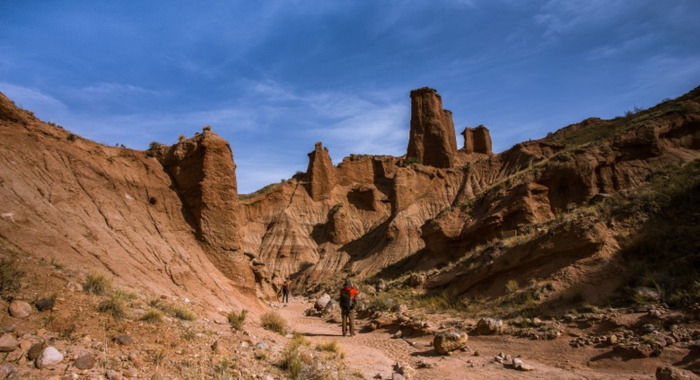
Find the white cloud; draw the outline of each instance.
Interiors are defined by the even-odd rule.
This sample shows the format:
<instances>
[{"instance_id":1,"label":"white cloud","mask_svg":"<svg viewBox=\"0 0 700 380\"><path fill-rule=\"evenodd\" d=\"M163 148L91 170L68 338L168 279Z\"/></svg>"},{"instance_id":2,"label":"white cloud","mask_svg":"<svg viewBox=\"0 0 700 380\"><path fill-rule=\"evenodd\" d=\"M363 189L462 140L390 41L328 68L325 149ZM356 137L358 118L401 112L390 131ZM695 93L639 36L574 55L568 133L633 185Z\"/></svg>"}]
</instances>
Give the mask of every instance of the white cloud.
<instances>
[{"instance_id":1,"label":"white cloud","mask_svg":"<svg viewBox=\"0 0 700 380\"><path fill-rule=\"evenodd\" d=\"M579 29L585 26L594 26L617 20L620 14L630 9L632 5L630 0L611 1L607 0L548 0L541 8L539 13L535 14L534 19L536 24L543 25L545 28L544 37L551 37Z\"/></svg>"},{"instance_id":2,"label":"white cloud","mask_svg":"<svg viewBox=\"0 0 700 380\"><path fill-rule=\"evenodd\" d=\"M66 105L52 96L37 89L14 85L6 82L0 82L0 90L18 106L27 110L38 112L39 117L44 117L64 113L67 109Z\"/></svg>"}]
</instances>

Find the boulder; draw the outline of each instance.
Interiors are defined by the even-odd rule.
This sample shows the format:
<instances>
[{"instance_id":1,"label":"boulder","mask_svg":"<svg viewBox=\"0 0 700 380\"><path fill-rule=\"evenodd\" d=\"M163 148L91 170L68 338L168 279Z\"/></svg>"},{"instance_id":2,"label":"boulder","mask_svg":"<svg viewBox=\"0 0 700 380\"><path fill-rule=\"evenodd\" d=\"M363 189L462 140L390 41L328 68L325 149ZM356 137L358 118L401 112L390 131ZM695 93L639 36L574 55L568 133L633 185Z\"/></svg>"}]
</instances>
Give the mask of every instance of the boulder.
<instances>
[{"instance_id":1,"label":"boulder","mask_svg":"<svg viewBox=\"0 0 700 380\"><path fill-rule=\"evenodd\" d=\"M36 308L40 311L44 311L53 309L54 305L54 300L49 298L43 298L38 300L35 304Z\"/></svg>"},{"instance_id":2,"label":"boulder","mask_svg":"<svg viewBox=\"0 0 700 380\"><path fill-rule=\"evenodd\" d=\"M498 319L490 318L482 318L477 322L476 332L480 335L494 335L503 333L503 328L504 324L502 320Z\"/></svg>"},{"instance_id":3,"label":"boulder","mask_svg":"<svg viewBox=\"0 0 700 380\"><path fill-rule=\"evenodd\" d=\"M9 352L13 351L17 348L19 344L17 340L10 334L5 334L0 337L0 352Z\"/></svg>"},{"instance_id":4,"label":"boulder","mask_svg":"<svg viewBox=\"0 0 700 380\"><path fill-rule=\"evenodd\" d=\"M58 364L62 362L64 358L63 354L54 347L52 346L48 346L41 352L37 358L35 363L36 367L40 369L45 368L49 368Z\"/></svg>"},{"instance_id":5,"label":"boulder","mask_svg":"<svg viewBox=\"0 0 700 380\"><path fill-rule=\"evenodd\" d=\"M94 355L91 353L86 353L77 358L73 364L76 368L85 370L86 369L92 369L95 365L96 360L95 359Z\"/></svg>"},{"instance_id":6,"label":"boulder","mask_svg":"<svg viewBox=\"0 0 700 380\"><path fill-rule=\"evenodd\" d=\"M697 375L690 371L685 370L673 367L658 367L656 370L656 380L693 380L700 379Z\"/></svg>"},{"instance_id":7,"label":"boulder","mask_svg":"<svg viewBox=\"0 0 700 380\"><path fill-rule=\"evenodd\" d=\"M339 303L334 300L330 300L326 305L323 310L323 315L327 315L336 314L339 312L340 308Z\"/></svg>"},{"instance_id":8,"label":"boulder","mask_svg":"<svg viewBox=\"0 0 700 380\"><path fill-rule=\"evenodd\" d=\"M434 337L433 344L434 348L437 353L443 355L447 354L452 351L456 350L462 347L467 343L468 337L467 333L461 331L453 330L439 333Z\"/></svg>"},{"instance_id":9,"label":"boulder","mask_svg":"<svg viewBox=\"0 0 700 380\"><path fill-rule=\"evenodd\" d=\"M14 300L16 301L11 302L9 308L9 312L12 317L18 318L22 319L28 317L32 312L32 306L28 303L24 301Z\"/></svg>"},{"instance_id":10,"label":"boulder","mask_svg":"<svg viewBox=\"0 0 700 380\"><path fill-rule=\"evenodd\" d=\"M317 310L321 311L325 309L326 305L331 301L331 296L326 293L325 293L319 297L316 302L314 306Z\"/></svg>"},{"instance_id":11,"label":"boulder","mask_svg":"<svg viewBox=\"0 0 700 380\"><path fill-rule=\"evenodd\" d=\"M35 360L46 347L48 346L45 341L42 341L31 346L28 351L27 356L28 360Z\"/></svg>"}]
</instances>

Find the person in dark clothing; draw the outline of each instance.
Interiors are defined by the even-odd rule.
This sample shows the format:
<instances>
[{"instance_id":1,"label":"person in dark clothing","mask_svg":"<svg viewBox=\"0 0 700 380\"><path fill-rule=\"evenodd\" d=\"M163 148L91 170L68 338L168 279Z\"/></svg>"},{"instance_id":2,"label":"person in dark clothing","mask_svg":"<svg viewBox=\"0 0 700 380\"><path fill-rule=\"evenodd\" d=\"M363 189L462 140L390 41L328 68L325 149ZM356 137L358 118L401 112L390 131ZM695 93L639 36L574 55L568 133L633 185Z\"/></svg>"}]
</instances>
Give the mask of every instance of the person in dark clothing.
<instances>
[{"instance_id":1,"label":"person in dark clothing","mask_svg":"<svg viewBox=\"0 0 700 380\"><path fill-rule=\"evenodd\" d=\"M345 280L344 287L340 289L340 303L342 323L342 332L345 337L348 333L352 336L355 336L355 307L356 303L355 296L359 293L358 291L349 280Z\"/></svg>"},{"instance_id":2,"label":"person in dark clothing","mask_svg":"<svg viewBox=\"0 0 700 380\"><path fill-rule=\"evenodd\" d=\"M281 290L282 294L282 302L285 303L289 303L290 285L289 280L285 280L285 281L282 286Z\"/></svg>"}]
</instances>

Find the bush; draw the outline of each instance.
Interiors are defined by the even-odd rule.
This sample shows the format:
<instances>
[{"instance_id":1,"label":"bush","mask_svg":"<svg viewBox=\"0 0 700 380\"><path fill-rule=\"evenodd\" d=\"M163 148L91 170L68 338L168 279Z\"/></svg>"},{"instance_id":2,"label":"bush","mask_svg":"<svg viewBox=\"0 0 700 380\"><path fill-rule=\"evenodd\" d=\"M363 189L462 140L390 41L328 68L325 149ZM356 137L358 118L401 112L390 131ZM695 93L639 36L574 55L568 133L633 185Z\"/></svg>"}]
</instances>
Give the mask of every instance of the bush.
<instances>
[{"instance_id":1,"label":"bush","mask_svg":"<svg viewBox=\"0 0 700 380\"><path fill-rule=\"evenodd\" d=\"M163 317L163 315L161 311L156 309L151 309L145 313L140 319L141 320L145 322L152 323L158 323L162 321Z\"/></svg>"},{"instance_id":2,"label":"bush","mask_svg":"<svg viewBox=\"0 0 700 380\"><path fill-rule=\"evenodd\" d=\"M236 313L235 311L231 311L227 316L228 321L232 328L236 330L241 330L247 314L247 310L243 309L240 313Z\"/></svg>"},{"instance_id":3,"label":"bush","mask_svg":"<svg viewBox=\"0 0 700 380\"><path fill-rule=\"evenodd\" d=\"M12 299L14 294L19 290L20 284L20 280L24 274L16 268L14 262L3 260L0 263L0 295L3 299L10 300Z\"/></svg>"},{"instance_id":4,"label":"bush","mask_svg":"<svg viewBox=\"0 0 700 380\"><path fill-rule=\"evenodd\" d=\"M114 292L110 297L102 301L98 305L97 310L100 312L106 312L110 313L115 320L124 318L126 315L126 299L123 292Z\"/></svg>"},{"instance_id":5,"label":"bush","mask_svg":"<svg viewBox=\"0 0 700 380\"><path fill-rule=\"evenodd\" d=\"M184 307L173 307L173 316L179 319L188 321L192 321L196 319L196 314L190 310Z\"/></svg>"},{"instance_id":6,"label":"bush","mask_svg":"<svg viewBox=\"0 0 700 380\"><path fill-rule=\"evenodd\" d=\"M88 274L85 281L83 285L83 289L86 293L98 295L105 295L111 291L111 281L102 274Z\"/></svg>"},{"instance_id":7,"label":"bush","mask_svg":"<svg viewBox=\"0 0 700 380\"><path fill-rule=\"evenodd\" d=\"M274 312L268 312L261 317L261 326L266 329L272 331L276 332L282 335L285 335L287 329L286 322L283 317L278 314Z\"/></svg>"},{"instance_id":8,"label":"bush","mask_svg":"<svg viewBox=\"0 0 700 380\"><path fill-rule=\"evenodd\" d=\"M337 354L342 354L342 351L339 344L338 344L337 340L333 340L328 342L327 342L317 345L317 349L318 351L322 351L331 352Z\"/></svg>"}]
</instances>

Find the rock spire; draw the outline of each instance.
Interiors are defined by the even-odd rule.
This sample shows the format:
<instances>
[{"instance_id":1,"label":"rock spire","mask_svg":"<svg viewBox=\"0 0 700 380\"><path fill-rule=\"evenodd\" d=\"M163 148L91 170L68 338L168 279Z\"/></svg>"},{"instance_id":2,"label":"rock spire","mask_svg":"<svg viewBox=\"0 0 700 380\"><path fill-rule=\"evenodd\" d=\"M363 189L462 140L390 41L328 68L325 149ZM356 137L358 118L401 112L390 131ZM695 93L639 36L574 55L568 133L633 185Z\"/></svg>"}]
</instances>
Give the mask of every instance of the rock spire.
<instances>
[{"instance_id":1,"label":"rock spire","mask_svg":"<svg viewBox=\"0 0 700 380\"><path fill-rule=\"evenodd\" d=\"M425 87L411 91L411 116L409 141L406 158L417 160L423 164L435 167L446 168L454 166L455 160L454 156L457 150L456 145L456 138L451 111L443 110L441 98L435 89Z\"/></svg>"}]
</instances>

